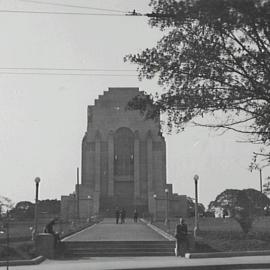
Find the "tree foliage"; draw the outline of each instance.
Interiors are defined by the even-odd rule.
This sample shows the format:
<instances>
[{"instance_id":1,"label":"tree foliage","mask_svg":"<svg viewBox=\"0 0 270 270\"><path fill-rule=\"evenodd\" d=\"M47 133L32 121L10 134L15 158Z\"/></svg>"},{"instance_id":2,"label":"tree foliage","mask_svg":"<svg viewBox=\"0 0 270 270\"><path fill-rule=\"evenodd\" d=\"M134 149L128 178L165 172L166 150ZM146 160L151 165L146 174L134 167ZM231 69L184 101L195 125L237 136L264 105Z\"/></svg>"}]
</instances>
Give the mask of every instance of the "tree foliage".
<instances>
[{"instance_id":1,"label":"tree foliage","mask_svg":"<svg viewBox=\"0 0 270 270\"><path fill-rule=\"evenodd\" d=\"M26 201L21 201L17 203L14 208L10 211L10 215L18 219L27 219L34 218L34 210L35 206L32 202Z\"/></svg>"},{"instance_id":2,"label":"tree foliage","mask_svg":"<svg viewBox=\"0 0 270 270\"><path fill-rule=\"evenodd\" d=\"M241 190L231 189L227 189L216 197L215 201L212 201L209 205L209 209L214 209L215 207L219 207L228 211L229 211L230 215L236 219L239 223L244 232L246 233L250 230L255 216L263 214L264 208L270 206L270 199L262 193L254 189L247 189Z\"/></svg>"},{"instance_id":3,"label":"tree foliage","mask_svg":"<svg viewBox=\"0 0 270 270\"><path fill-rule=\"evenodd\" d=\"M255 214L257 213L261 213L265 206L266 206L270 205L270 199L264 194L254 189L245 189L241 190L233 189L227 189L221 193L217 196L215 200L210 203L208 208L210 209L216 207L220 207L228 210L234 213L234 209L238 207L243 208L247 208Z\"/></svg>"},{"instance_id":4,"label":"tree foliage","mask_svg":"<svg viewBox=\"0 0 270 270\"><path fill-rule=\"evenodd\" d=\"M35 204L31 202L27 201L21 201L16 204L16 206L10 211L10 215L15 218L20 219L29 219L34 218ZM38 210L40 214L59 215L61 206L60 205L60 201L55 199L56 200L52 200L46 199L48 200L40 200L38 203Z\"/></svg>"},{"instance_id":5,"label":"tree foliage","mask_svg":"<svg viewBox=\"0 0 270 270\"><path fill-rule=\"evenodd\" d=\"M191 217L195 215L195 206L194 199L190 198L192 197L187 197L187 214L190 218ZM202 203L198 203L198 211L199 215L204 215L205 213L205 208L203 204Z\"/></svg>"},{"instance_id":6,"label":"tree foliage","mask_svg":"<svg viewBox=\"0 0 270 270\"><path fill-rule=\"evenodd\" d=\"M129 104L131 108L144 110L148 108L147 104L153 103L155 109L150 111L149 116L154 117L161 111L167 114L169 128L183 129L186 123L192 121L199 125L228 129L248 134L248 140L254 142L263 144L267 148L256 154L269 159L269 152L265 152L270 143L270 4L270 0L152 0L150 4L153 10L149 24L153 27L157 27L164 31L164 35L154 48L148 48L140 53L127 55L124 59L138 65L139 77L150 79L158 75L159 84L163 86L165 90L163 94L148 98L142 96L137 98ZM222 112L227 115L214 123L197 123L198 117L217 113Z\"/></svg>"},{"instance_id":7,"label":"tree foliage","mask_svg":"<svg viewBox=\"0 0 270 270\"><path fill-rule=\"evenodd\" d=\"M61 202L59 200L55 199L51 200L47 199L48 200L42 200L39 202L39 206L40 212L44 212L45 213L57 215L60 214L61 208Z\"/></svg>"},{"instance_id":8,"label":"tree foliage","mask_svg":"<svg viewBox=\"0 0 270 270\"><path fill-rule=\"evenodd\" d=\"M13 203L12 200L6 197L2 196L0 196L0 218L2 214L2 213L6 212L6 211L11 209L13 207Z\"/></svg>"}]
</instances>

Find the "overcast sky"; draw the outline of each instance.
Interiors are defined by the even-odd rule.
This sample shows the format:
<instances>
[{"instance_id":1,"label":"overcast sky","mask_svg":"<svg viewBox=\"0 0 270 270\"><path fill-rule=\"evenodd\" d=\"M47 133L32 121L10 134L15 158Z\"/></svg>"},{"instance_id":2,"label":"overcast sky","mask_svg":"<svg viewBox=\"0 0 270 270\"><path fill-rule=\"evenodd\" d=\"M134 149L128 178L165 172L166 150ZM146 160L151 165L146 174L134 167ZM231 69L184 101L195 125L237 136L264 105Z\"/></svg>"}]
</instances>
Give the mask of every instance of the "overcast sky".
<instances>
[{"instance_id":1,"label":"overcast sky","mask_svg":"<svg viewBox=\"0 0 270 270\"><path fill-rule=\"evenodd\" d=\"M0 13L0 184L0 195L9 197L15 202L22 200L34 201L34 179L37 175L41 178L40 189L40 199L53 199L73 192L76 179L76 168L81 166L81 141L86 129L86 119L87 105L93 104L95 99L110 87L137 87L150 93L163 91L154 81L144 80L140 83L135 75L136 66L124 63L123 58L126 54L139 52L144 48L153 46L162 35L159 30L150 28L145 17L115 16L99 16L14 13ZM173 184L174 192L194 197L194 188L193 177L195 173L199 175L199 199L206 205L221 192L228 188L259 188L259 173L247 171L252 154L256 148L252 145L235 142L244 138L231 132L219 137L217 133L201 128L191 128L179 134L166 135L167 149L167 182ZM0 10L24 10L58 12L80 12L116 14L111 11L55 6L59 4L87 6L103 9L127 11L151 12L145 0L56 0L25 1L19 0L1 0ZM41 70L18 70L6 69L19 67L32 68L87 69L120 70L124 71L89 71L84 73L92 76L23 74L5 74L12 72L36 73L45 72ZM62 71L64 73L83 73L80 71ZM263 169L264 176L269 175L269 170ZM117 75L115 76L101 76L96 74ZM41 3L52 3L55 5L46 5ZM62 73L59 71L50 71L54 73Z\"/></svg>"}]
</instances>

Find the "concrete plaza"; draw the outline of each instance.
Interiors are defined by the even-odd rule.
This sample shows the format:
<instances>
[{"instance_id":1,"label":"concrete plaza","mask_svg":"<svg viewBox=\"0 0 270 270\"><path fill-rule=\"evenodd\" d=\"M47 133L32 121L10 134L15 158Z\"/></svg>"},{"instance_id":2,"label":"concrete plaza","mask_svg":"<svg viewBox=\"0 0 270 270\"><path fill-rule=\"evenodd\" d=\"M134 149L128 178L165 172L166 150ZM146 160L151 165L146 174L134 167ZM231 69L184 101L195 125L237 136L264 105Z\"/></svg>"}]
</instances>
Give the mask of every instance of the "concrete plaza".
<instances>
[{"instance_id":1,"label":"concrete plaza","mask_svg":"<svg viewBox=\"0 0 270 270\"><path fill-rule=\"evenodd\" d=\"M106 218L99 223L87 228L82 231L64 239L64 241L166 241L167 239L143 223L139 222L135 224L132 219L126 219L126 222L122 224L116 224L115 219L111 218Z\"/></svg>"}]
</instances>

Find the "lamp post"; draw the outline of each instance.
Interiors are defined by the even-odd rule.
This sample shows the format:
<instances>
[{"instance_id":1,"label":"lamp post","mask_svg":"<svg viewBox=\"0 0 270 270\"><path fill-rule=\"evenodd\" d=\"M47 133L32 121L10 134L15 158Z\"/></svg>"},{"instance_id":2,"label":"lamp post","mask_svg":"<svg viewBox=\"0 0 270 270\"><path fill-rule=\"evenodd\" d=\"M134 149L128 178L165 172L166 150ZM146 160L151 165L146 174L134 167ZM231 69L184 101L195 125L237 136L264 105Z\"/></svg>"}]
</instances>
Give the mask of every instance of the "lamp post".
<instances>
[{"instance_id":1,"label":"lamp post","mask_svg":"<svg viewBox=\"0 0 270 270\"><path fill-rule=\"evenodd\" d=\"M155 201L155 221L157 221L157 195L155 194L154 193L153 197Z\"/></svg>"},{"instance_id":2,"label":"lamp post","mask_svg":"<svg viewBox=\"0 0 270 270\"><path fill-rule=\"evenodd\" d=\"M199 231L198 216L198 183L199 177L198 175L194 175L195 189L195 217L194 232L194 236L195 240L196 240L198 229Z\"/></svg>"},{"instance_id":3,"label":"lamp post","mask_svg":"<svg viewBox=\"0 0 270 270\"><path fill-rule=\"evenodd\" d=\"M164 222L166 226L168 223L168 197L169 191L166 187L165 191L166 197L166 207L165 211L166 209L165 216L165 222Z\"/></svg>"},{"instance_id":4,"label":"lamp post","mask_svg":"<svg viewBox=\"0 0 270 270\"><path fill-rule=\"evenodd\" d=\"M36 237L38 225L38 194L40 179L41 178L37 177L35 179L36 188L35 201L35 220L34 225L35 223L34 228L34 238Z\"/></svg>"},{"instance_id":5,"label":"lamp post","mask_svg":"<svg viewBox=\"0 0 270 270\"><path fill-rule=\"evenodd\" d=\"M90 222L91 208L91 202L92 198L91 195L88 195L87 197L89 201L88 212L88 222Z\"/></svg>"},{"instance_id":6,"label":"lamp post","mask_svg":"<svg viewBox=\"0 0 270 270\"><path fill-rule=\"evenodd\" d=\"M260 192L262 193L263 192L262 185L262 168L259 168L260 176Z\"/></svg>"}]
</instances>

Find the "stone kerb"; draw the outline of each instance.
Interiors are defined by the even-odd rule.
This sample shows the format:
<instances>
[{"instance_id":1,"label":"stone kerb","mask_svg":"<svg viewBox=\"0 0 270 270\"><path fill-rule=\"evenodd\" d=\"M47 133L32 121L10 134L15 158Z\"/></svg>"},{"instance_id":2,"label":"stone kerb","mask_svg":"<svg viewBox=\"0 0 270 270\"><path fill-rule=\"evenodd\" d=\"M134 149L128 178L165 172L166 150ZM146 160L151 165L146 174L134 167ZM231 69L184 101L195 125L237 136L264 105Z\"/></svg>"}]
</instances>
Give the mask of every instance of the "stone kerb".
<instances>
[{"instance_id":1,"label":"stone kerb","mask_svg":"<svg viewBox=\"0 0 270 270\"><path fill-rule=\"evenodd\" d=\"M160 234L161 235L165 238L170 241L175 241L176 239L171 235L161 229L154 225L148 222L144 219L140 218L142 219L139 220L148 226L153 230Z\"/></svg>"},{"instance_id":2,"label":"stone kerb","mask_svg":"<svg viewBox=\"0 0 270 270\"><path fill-rule=\"evenodd\" d=\"M10 260L9 262L5 261L0 261L0 267L3 266L15 266L32 265L36 265L42 263L46 258L43 256L38 256L38 257L28 260Z\"/></svg>"},{"instance_id":3,"label":"stone kerb","mask_svg":"<svg viewBox=\"0 0 270 270\"><path fill-rule=\"evenodd\" d=\"M41 233L37 235L35 240L36 250L38 254L43 256L49 259L53 259L55 256L55 240L53 235L51 234L45 233Z\"/></svg>"}]
</instances>

